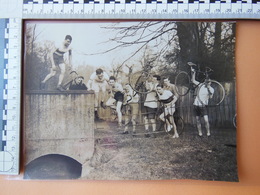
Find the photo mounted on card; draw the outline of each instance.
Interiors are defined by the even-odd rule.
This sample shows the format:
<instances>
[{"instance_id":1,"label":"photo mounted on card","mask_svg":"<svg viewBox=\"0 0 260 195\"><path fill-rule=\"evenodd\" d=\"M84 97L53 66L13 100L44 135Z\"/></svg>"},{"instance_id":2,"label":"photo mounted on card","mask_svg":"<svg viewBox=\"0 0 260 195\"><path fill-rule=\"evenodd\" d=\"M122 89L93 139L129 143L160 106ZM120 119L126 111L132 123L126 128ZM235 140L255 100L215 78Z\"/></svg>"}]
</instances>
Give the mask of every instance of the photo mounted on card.
<instances>
[{"instance_id":1,"label":"photo mounted on card","mask_svg":"<svg viewBox=\"0 0 260 195\"><path fill-rule=\"evenodd\" d=\"M238 181L236 151L236 112L235 33L235 22L196 22L156 21L144 20L140 21L64 20L24 20L24 84L23 98L24 128L24 145L25 179L137 180L159 180L186 179L224 181Z\"/></svg>"}]
</instances>

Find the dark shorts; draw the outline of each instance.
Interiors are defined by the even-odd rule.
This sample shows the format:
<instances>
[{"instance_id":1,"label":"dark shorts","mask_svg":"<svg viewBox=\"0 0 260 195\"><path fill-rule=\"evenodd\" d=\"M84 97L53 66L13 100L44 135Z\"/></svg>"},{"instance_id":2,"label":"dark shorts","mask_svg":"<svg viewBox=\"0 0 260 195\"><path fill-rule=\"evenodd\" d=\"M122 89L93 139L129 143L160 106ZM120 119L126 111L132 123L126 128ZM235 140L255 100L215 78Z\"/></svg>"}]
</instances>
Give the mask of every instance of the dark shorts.
<instances>
[{"instance_id":1,"label":"dark shorts","mask_svg":"<svg viewBox=\"0 0 260 195\"><path fill-rule=\"evenodd\" d=\"M114 94L114 99L117 101L123 102L124 98L124 94L121 92L119 91Z\"/></svg>"},{"instance_id":2,"label":"dark shorts","mask_svg":"<svg viewBox=\"0 0 260 195\"><path fill-rule=\"evenodd\" d=\"M155 119L157 111L157 108L155 108L145 107L145 114L146 112L145 116L149 119Z\"/></svg>"},{"instance_id":3,"label":"dark shorts","mask_svg":"<svg viewBox=\"0 0 260 195\"><path fill-rule=\"evenodd\" d=\"M60 66L58 65L64 63L64 59L63 56L59 56L55 54L53 54L53 56L54 62L56 66Z\"/></svg>"},{"instance_id":4,"label":"dark shorts","mask_svg":"<svg viewBox=\"0 0 260 195\"><path fill-rule=\"evenodd\" d=\"M195 116L199 116L202 117L206 115L208 115L208 111L207 107L203 106L204 107L199 106L195 106L194 104L194 110Z\"/></svg>"}]
</instances>

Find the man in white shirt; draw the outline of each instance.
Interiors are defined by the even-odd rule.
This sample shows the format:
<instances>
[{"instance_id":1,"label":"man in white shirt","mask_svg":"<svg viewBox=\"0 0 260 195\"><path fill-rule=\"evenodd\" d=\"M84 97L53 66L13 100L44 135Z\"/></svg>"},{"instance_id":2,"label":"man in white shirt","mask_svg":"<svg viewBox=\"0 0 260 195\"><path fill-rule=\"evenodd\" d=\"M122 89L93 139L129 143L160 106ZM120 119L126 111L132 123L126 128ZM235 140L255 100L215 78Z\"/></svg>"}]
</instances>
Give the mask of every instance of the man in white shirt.
<instances>
[{"instance_id":1,"label":"man in white shirt","mask_svg":"<svg viewBox=\"0 0 260 195\"><path fill-rule=\"evenodd\" d=\"M196 77L196 72L192 66L191 67L192 76L191 79L194 84L198 86L197 89L199 89L200 87L199 93L198 91L200 99L198 98L198 94L196 96L193 104L194 106L194 110L196 118L196 122L199 136L203 136L201 124L200 117L203 117L205 122L205 127L207 132L207 136L211 136L210 129L208 114L208 110L207 107L209 99L213 97L214 91L215 90L211 87L211 83L210 80L206 81L204 82L206 83L201 83L197 81L196 82L195 75Z\"/></svg>"},{"instance_id":2,"label":"man in white shirt","mask_svg":"<svg viewBox=\"0 0 260 195\"><path fill-rule=\"evenodd\" d=\"M136 125L137 119L139 112L139 95L133 90L129 84L126 84L124 88L124 96L123 109L125 113L125 128L123 134L128 134L128 128L130 120L131 120L133 127L133 136L135 136L136 129Z\"/></svg>"},{"instance_id":3,"label":"man in white shirt","mask_svg":"<svg viewBox=\"0 0 260 195\"><path fill-rule=\"evenodd\" d=\"M156 91L156 87L159 83L161 78L160 77L159 75L153 75L152 80L153 81L146 81L145 86L147 91L148 89L149 93L147 93L146 98L144 103L145 113L146 113L144 116L145 130L146 132L145 136L147 137L151 136L149 134L149 123L152 127L152 131L155 132L156 130L156 122L155 117L156 119L156 114L158 106L158 101ZM156 136L153 134L151 134L152 137Z\"/></svg>"},{"instance_id":4,"label":"man in white shirt","mask_svg":"<svg viewBox=\"0 0 260 195\"><path fill-rule=\"evenodd\" d=\"M95 93L95 118L98 119L99 119L98 113L97 110L99 106L99 101L102 108L105 108L104 101L105 97L105 93L108 86L109 77L107 73L105 72L100 68L93 73L92 73L88 82L87 85L88 90L93 90Z\"/></svg>"}]
</instances>

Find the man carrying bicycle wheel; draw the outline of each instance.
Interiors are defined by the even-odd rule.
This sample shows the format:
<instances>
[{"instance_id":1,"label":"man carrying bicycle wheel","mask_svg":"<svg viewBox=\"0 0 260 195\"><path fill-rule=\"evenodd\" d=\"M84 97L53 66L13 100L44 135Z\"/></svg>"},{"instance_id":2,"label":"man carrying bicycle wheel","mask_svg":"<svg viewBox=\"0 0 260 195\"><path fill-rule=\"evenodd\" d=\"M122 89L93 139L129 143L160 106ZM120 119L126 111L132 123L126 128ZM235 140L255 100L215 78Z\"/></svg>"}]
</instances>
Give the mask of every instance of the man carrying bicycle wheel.
<instances>
[{"instance_id":1,"label":"man carrying bicycle wheel","mask_svg":"<svg viewBox=\"0 0 260 195\"><path fill-rule=\"evenodd\" d=\"M195 85L199 86L200 89L198 93L195 98L193 105L194 105L194 111L196 118L196 122L199 136L203 136L201 124L200 117L203 117L205 122L205 127L207 132L207 136L211 136L210 129L208 114L208 111L207 106L210 98L212 98L214 93L214 89L211 87L211 83L210 80L205 80L205 82L203 83L201 83L195 79L196 73L195 69L192 67L197 65L190 63L189 63L187 64L191 66L191 71L192 75L191 76L191 80ZM198 96L199 94L200 98Z\"/></svg>"}]
</instances>

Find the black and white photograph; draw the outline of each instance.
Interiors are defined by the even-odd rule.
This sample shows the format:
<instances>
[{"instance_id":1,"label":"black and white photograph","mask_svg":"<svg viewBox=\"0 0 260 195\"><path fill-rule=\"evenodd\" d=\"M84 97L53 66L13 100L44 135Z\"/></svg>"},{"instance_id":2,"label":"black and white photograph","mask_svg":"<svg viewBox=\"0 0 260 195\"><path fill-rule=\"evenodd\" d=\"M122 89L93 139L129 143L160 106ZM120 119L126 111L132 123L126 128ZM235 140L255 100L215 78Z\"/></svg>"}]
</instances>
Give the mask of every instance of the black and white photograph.
<instances>
[{"instance_id":1,"label":"black and white photograph","mask_svg":"<svg viewBox=\"0 0 260 195\"><path fill-rule=\"evenodd\" d=\"M136 21L113 20L24 20L23 47L23 114L24 118L23 139L25 171L23 179L61 180L75 179L82 180L171 180L182 179L238 182L236 136L236 86L235 59L236 23L231 21L218 22L214 21L191 22L187 21L140 20Z\"/></svg>"}]
</instances>

